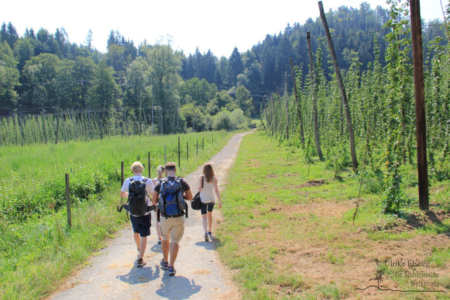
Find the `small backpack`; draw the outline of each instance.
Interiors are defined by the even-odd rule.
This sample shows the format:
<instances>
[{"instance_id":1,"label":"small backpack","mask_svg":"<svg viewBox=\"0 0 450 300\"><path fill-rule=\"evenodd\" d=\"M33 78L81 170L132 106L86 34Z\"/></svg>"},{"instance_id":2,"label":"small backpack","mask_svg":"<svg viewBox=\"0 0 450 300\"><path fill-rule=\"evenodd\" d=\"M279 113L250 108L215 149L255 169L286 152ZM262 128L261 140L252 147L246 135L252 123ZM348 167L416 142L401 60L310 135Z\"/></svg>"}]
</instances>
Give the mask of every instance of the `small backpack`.
<instances>
[{"instance_id":1,"label":"small backpack","mask_svg":"<svg viewBox=\"0 0 450 300\"><path fill-rule=\"evenodd\" d=\"M186 214L186 219L188 216L188 207L183 197L184 190L181 183L183 179L178 177L174 180L168 180L166 179L161 181L160 196L159 194L158 206L160 213L164 214L166 218L171 217L180 217Z\"/></svg>"},{"instance_id":2,"label":"small backpack","mask_svg":"<svg viewBox=\"0 0 450 300\"><path fill-rule=\"evenodd\" d=\"M148 210L146 201L147 193L146 188L146 184L147 178L145 178L141 181L135 180L131 177L130 179L129 188L128 203L129 213L135 216L144 216Z\"/></svg>"}]
</instances>

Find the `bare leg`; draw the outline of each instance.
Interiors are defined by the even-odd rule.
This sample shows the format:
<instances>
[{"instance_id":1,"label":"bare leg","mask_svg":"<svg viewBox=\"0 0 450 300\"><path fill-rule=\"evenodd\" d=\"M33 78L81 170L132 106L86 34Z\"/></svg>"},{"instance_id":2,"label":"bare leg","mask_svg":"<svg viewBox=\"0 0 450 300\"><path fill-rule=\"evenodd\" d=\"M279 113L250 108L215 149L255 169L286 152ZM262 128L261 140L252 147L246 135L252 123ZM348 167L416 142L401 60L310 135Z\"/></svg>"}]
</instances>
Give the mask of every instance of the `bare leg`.
<instances>
[{"instance_id":1,"label":"bare leg","mask_svg":"<svg viewBox=\"0 0 450 300\"><path fill-rule=\"evenodd\" d=\"M207 233L207 216L206 214L202 214L202 218L203 226L205 234Z\"/></svg>"},{"instance_id":2,"label":"bare leg","mask_svg":"<svg viewBox=\"0 0 450 300\"><path fill-rule=\"evenodd\" d=\"M161 239L160 223L161 222L157 222L156 225L156 232L157 230L158 239Z\"/></svg>"},{"instance_id":3,"label":"bare leg","mask_svg":"<svg viewBox=\"0 0 450 300\"><path fill-rule=\"evenodd\" d=\"M211 231L212 227L212 212L207 212L208 226L208 230L209 228L208 232L211 232L212 230Z\"/></svg>"},{"instance_id":4,"label":"bare leg","mask_svg":"<svg viewBox=\"0 0 450 300\"><path fill-rule=\"evenodd\" d=\"M170 243L170 261L169 266L175 267L174 266L178 253L179 249L179 244L177 243Z\"/></svg>"},{"instance_id":5,"label":"bare leg","mask_svg":"<svg viewBox=\"0 0 450 300\"><path fill-rule=\"evenodd\" d=\"M170 241L168 240L163 240L162 242L162 246L163 258L164 262L168 262L169 254L169 249Z\"/></svg>"},{"instance_id":6,"label":"bare leg","mask_svg":"<svg viewBox=\"0 0 450 300\"><path fill-rule=\"evenodd\" d=\"M140 242L140 246L139 250L140 248L139 258L142 259L143 259L145 253L147 242L147 237L141 237Z\"/></svg>"},{"instance_id":7,"label":"bare leg","mask_svg":"<svg viewBox=\"0 0 450 300\"><path fill-rule=\"evenodd\" d=\"M139 246L140 248L140 241L141 241L139 233L134 233L134 238L137 248L140 249Z\"/></svg>"}]
</instances>

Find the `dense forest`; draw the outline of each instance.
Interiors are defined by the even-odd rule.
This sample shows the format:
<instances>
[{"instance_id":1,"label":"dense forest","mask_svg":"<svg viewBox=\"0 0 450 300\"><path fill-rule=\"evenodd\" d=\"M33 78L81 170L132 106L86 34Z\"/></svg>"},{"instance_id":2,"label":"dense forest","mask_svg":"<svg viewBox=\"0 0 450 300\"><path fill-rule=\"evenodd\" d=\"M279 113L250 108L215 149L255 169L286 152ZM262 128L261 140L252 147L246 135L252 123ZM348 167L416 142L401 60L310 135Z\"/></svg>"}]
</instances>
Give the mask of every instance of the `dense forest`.
<instances>
[{"instance_id":1,"label":"dense forest","mask_svg":"<svg viewBox=\"0 0 450 300\"><path fill-rule=\"evenodd\" d=\"M323 45L324 30L320 20L309 19L302 25L295 23L287 26L284 31L274 35L267 35L265 39L245 52L234 49L229 58L215 56L211 51L186 55L181 51L174 51L170 45L142 43L138 46L117 31L111 31L107 43L107 53L102 53L92 47L92 31L88 33L84 44L71 43L67 32L62 28L53 33L43 28L36 31L29 27L21 37L12 23L3 23L0 33L0 115L4 117L0 126L11 133L1 135L0 142L9 143L31 142L31 138L25 139L26 134L39 136L34 142L46 140L46 124L59 130L60 120L72 124L60 133L69 139L83 136L96 136L124 134L149 134L236 128L248 125L248 117L258 116L262 100L279 89L283 90L286 82L290 92L293 86L292 79L285 79L285 72L290 72L289 59L302 68L304 80L309 73L306 40L306 32L310 31L313 37L312 46L314 53L320 48L326 58L329 52ZM332 30L339 63L344 70L350 69L356 55L362 71L369 70L376 60L382 68L386 66L387 36L393 29L385 26L389 19L389 11L380 7L373 9L366 2L357 9L343 6L327 13L327 19ZM445 36L443 24L437 20L424 24L424 47L439 36ZM323 62L324 77L330 80L332 71L330 63L325 58ZM378 42L376 48L379 53L379 60L374 56L375 42L374 36ZM446 39L440 39L440 46L446 45ZM428 51L431 61L434 51Z\"/></svg>"}]
</instances>

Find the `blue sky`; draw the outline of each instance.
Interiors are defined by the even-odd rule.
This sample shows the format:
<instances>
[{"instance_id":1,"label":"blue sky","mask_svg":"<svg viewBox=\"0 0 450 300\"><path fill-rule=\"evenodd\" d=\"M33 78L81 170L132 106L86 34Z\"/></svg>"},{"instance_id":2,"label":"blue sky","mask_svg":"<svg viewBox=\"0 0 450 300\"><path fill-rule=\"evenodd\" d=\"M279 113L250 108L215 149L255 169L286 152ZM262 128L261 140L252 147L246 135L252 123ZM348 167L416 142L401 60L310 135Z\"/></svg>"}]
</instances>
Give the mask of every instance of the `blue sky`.
<instances>
[{"instance_id":1,"label":"blue sky","mask_svg":"<svg viewBox=\"0 0 450 300\"><path fill-rule=\"evenodd\" d=\"M136 0L123 1L83 0L72 2L57 0L21 0L16 1L4 1L0 14L0 22L12 22L21 36L27 27L37 30L42 27L54 33L57 28L65 27L71 42L83 43L90 28L93 32L94 46L102 52L106 52L106 40L111 30L119 30L121 34L139 44L145 40L150 43L171 37L173 47L188 53L193 53L198 46L202 53L210 49L217 56L229 56L235 46L242 52L265 38L266 34L273 34L283 30L288 23L302 23L310 17L314 19L319 15L317 1L305 0L250 1L246 0L213 1L199 0L184 1L174 0L170 1ZM421 16L426 20L443 18L439 0L421 0ZM344 5L358 8L361 1L353 0L323 0L325 11ZM366 0L373 8L380 5L387 9L386 0ZM446 4L449 0L442 0Z\"/></svg>"}]
</instances>

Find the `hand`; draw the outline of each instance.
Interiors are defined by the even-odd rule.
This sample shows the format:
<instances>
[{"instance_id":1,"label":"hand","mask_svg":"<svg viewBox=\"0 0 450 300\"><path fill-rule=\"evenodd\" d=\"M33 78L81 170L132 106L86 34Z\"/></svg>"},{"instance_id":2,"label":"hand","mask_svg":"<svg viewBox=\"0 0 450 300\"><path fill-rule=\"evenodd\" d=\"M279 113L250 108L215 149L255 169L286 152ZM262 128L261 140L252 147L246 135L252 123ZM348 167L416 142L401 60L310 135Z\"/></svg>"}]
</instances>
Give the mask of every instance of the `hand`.
<instances>
[{"instance_id":1,"label":"hand","mask_svg":"<svg viewBox=\"0 0 450 300\"><path fill-rule=\"evenodd\" d=\"M220 201L219 203L219 208L223 207L222 206L222 203Z\"/></svg>"}]
</instances>

